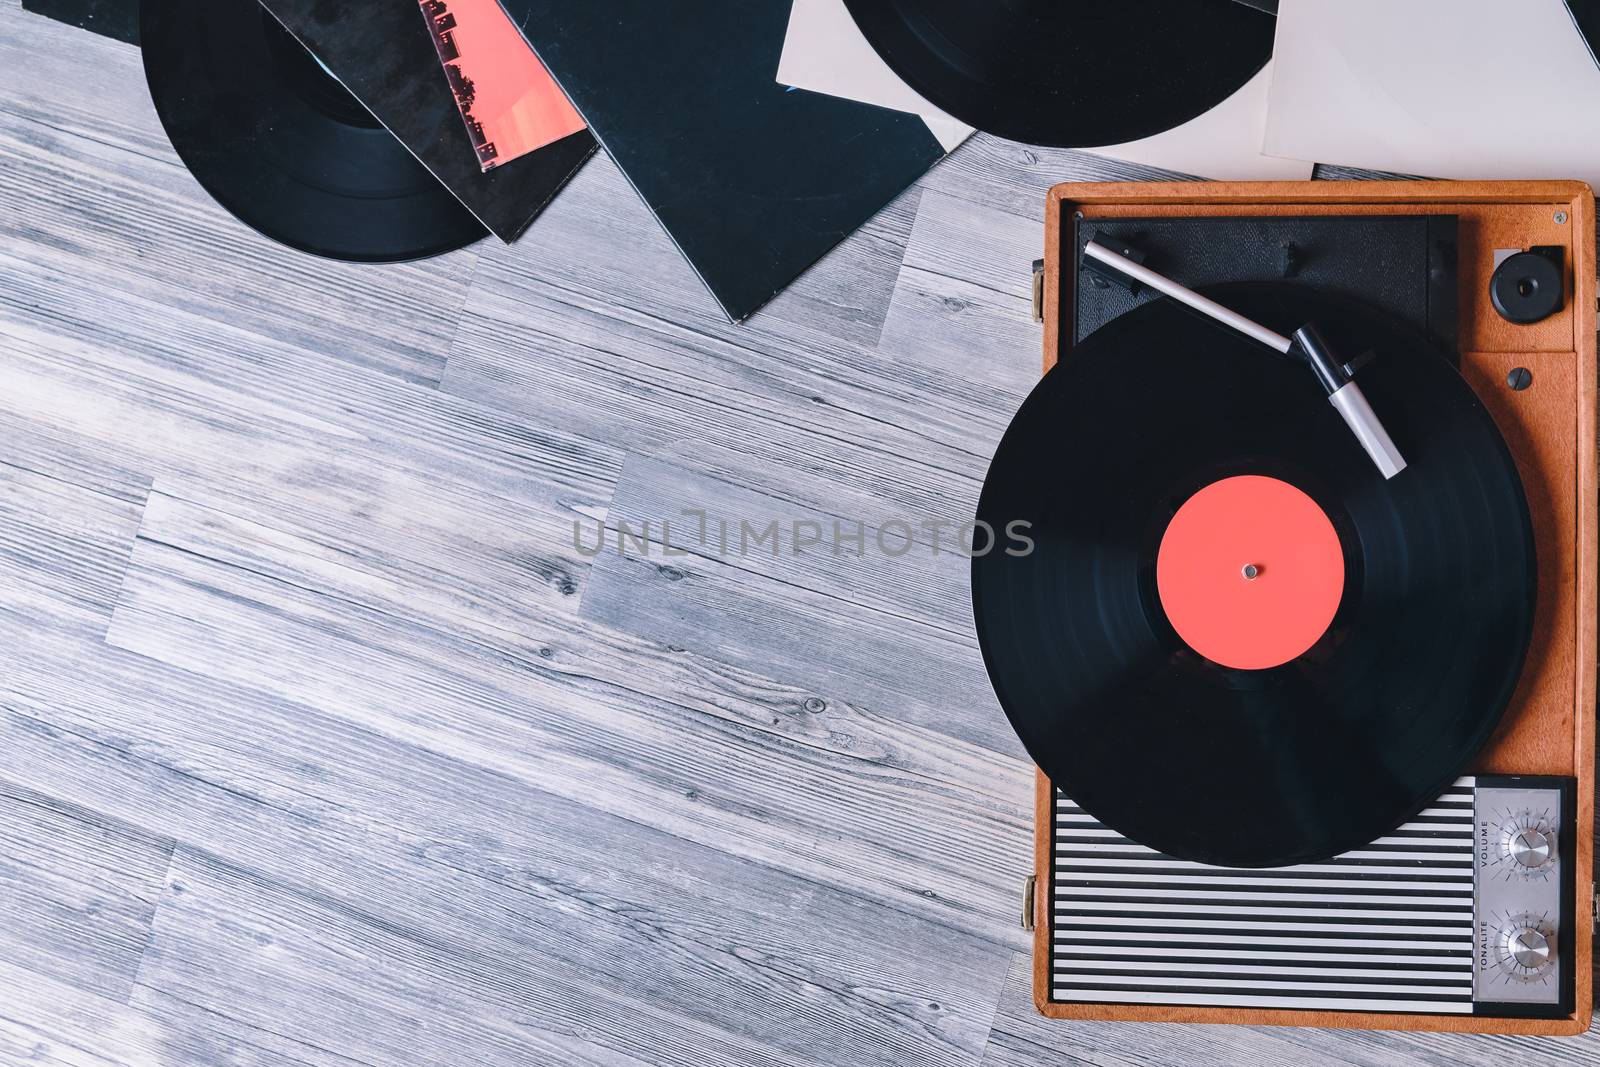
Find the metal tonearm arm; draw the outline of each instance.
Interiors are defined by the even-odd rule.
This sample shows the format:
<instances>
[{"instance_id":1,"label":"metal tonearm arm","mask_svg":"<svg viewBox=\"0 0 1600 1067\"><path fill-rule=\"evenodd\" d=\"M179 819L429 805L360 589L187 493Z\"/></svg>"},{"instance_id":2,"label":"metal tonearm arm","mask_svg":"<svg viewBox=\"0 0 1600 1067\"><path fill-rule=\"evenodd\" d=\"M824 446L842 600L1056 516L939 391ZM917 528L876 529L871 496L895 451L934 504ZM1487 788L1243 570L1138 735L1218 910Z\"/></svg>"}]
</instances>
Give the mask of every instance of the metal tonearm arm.
<instances>
[{"instance_id":1,"label":"metal tonearm arm","mask_svg":"<svg viewBox=\"0 0 1600 1067\"><path fill-rule=\"evenodd\" d=\"M1296 355L1308 365L1334 406L1386 480L1395 477L1407 464L1344 363L1336 356L1314 324L1306 324L1288 338L1164 276L1093 237L1084 246L1084 257L1092 259L1129 279L1153 289L1285 355Z\"/></svg>"}]
</instances>

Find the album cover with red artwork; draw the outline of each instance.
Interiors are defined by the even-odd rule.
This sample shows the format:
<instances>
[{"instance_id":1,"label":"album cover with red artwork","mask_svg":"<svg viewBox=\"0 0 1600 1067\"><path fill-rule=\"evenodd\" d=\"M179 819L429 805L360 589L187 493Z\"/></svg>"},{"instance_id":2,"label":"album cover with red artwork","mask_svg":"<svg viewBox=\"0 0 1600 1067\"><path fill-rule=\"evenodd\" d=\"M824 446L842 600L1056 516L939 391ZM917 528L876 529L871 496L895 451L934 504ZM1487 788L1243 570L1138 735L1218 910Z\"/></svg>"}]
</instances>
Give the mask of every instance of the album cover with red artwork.
<instances>
[{"instance_id":1,"label":"album cover with red artwork","mask_svg":"<svg viewBox=\"0 0 1600 1067\"><path fill-rule=\"evenodd\" d=\"M474 146L481 168L486 171L586 128L584 122L496 0L421 0L421 6L447 79Z\"/></svg>"}]
</instances>

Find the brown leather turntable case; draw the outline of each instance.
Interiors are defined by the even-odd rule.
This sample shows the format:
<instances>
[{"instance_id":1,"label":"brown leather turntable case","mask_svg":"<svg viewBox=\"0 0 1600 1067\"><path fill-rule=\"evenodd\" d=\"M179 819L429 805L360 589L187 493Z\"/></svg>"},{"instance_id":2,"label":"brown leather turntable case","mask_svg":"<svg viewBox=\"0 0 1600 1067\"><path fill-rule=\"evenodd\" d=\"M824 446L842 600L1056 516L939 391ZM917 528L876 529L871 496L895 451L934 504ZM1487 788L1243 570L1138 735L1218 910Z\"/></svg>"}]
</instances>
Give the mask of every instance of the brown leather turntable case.
<instances>
[{"instance_id":1,"label":"brown leather turntable case","mask_svg":"<svg viewBox=\"0 0 1600 1067\"><path fill-rule=\"evenodd\" d=\"M1574 1011L1562 1019L1476 1015L1070 1002L1051 1000L1051 891L1055 789L1043 774L1038 775L1036 809L1036 891L1030 904L1034 930L1034 992L1039 1012L1056 1018L1349 1027L1561 1035L1585 1032L1591 1017L1595 667L1596 663L1596 285L1594 195L1582 182L1362 182L1062 184L1048 198L1045 259L1039 294L1045 330L1044 367L1071 356L1071 279L1061 267L1078 219L1226 216L1455 215L1458 224L1460 370L1492 413L1516 460L1527 492L1540 564L1533 643L1516 694L1498 730L1471 769L1476 774L1558 775L1576 779L1574 854L1568 858L1575 881L1571 959ZM1513 325L1492 308L1488 284L1496 249L1561 248L1569 291L1562 310L1533 325ZM1531 370L1531 385L1517 391L1507 386L1514 368Z\"/></svg>"}]
</instances>

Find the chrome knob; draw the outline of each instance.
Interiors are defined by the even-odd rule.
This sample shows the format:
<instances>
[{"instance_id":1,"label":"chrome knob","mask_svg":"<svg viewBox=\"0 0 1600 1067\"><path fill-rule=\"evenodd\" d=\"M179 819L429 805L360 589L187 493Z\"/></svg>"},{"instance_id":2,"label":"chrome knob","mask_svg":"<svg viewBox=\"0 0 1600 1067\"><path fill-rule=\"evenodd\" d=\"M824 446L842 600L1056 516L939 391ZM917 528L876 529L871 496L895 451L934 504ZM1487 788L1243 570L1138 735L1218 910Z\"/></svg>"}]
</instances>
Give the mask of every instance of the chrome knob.
<instances>
[{"instance_id":1,"label":"chrome knob","mask_svg":"<svg viewBox=\"0 0 1600 1067\"><path fill-rule=\"evenodd\" d=\"M1556 858L1556 845L1554 836L1535 826L1510 827L1503 840L1505 854L1522 873L1531 874L1540 871L1550 865Z\"/></svg>"},{"instance_id":2,"label":"chrome knob","mask_svg":"<svg viewBox=\"0 0 1600 1067\"><path fill-rule=\"evenodd\" d=\"M1542 970L1553 958L1554 946L1549 937L1536 927L1519 927L1506 932L1505 938L1506 956L1518 967L1533 973Z\"/></svg>"}]
</instances>

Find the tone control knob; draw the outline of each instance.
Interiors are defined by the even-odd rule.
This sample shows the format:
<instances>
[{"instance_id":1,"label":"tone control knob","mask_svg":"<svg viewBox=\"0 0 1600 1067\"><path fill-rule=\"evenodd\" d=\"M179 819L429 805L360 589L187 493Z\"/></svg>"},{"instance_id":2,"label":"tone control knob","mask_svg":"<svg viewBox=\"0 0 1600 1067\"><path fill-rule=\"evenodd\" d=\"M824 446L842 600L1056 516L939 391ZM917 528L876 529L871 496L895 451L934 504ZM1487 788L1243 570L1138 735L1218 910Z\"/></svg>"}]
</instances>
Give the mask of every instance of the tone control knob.
<instances>
[{"instance_id":1,"label":"tone control knob","mask_svg":"<svg viewBox=\"0 0 1600 1067\"><path fill-rule=\"evenodd\" d=\"M1532 970L1544 966L1550 959L1553 949L1548 939L1542 931L1532 927L1523 927L1508 933L1506 944L1508 954L1517 966Z\"/></svg>"},{"instance_id":2,"label":"tone control knob","mask_svg":"<svg viewBox=\"0 0 1600 1067\"><path fill-rule=\"evenodd\" d=\"M1556 951L1555 932L1549 925L1530 916L1522 916L1512 921L1502 932L1500 942L1502 968L1512 978L1524 981L1536 981L1541 979L1554 967Z\"/></svg>"}]
</instances>

